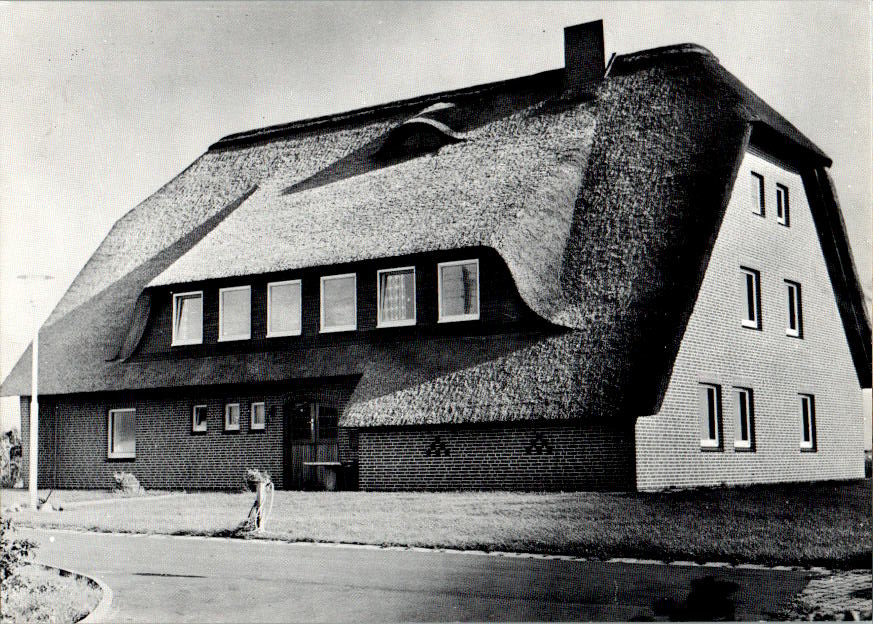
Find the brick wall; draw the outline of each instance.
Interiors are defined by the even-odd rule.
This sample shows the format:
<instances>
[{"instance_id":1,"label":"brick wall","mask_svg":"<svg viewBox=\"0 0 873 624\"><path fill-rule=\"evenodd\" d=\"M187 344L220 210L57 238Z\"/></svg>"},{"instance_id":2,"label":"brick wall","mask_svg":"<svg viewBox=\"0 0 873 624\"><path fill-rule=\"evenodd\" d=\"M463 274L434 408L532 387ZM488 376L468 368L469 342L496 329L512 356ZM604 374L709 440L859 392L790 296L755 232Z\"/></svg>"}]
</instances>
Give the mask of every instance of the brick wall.
<instances>
[{"instance_id":1,"label":"brick wall","mask_svg":"<svg viewBox=\"0 0 873 624\"><path fill-rule=\"evenodd\" d=\"M444 490L467 489L564 490L625 490L634 487L633 438L631 430L573 421L559 423L539 421L532 423L489 425L462 425L438 427L360 429L358 433L359 461L359 485L361 490Z\"/></svg>"},{"instance_id":2,"label":"brick wall","mask_svg":"<svg viewBox=\"0 0 873 624\"><path fill-rule=\"evenodd\" d=\"M288 389L240 387L193 389L189 391L76 395L44 398L40 402L39 487L80 488L107 488L113 483L112 473L122 470L133 473L147 489L236 489L244 487L243 477L247 468L266 470L279 488L283 487L283 401L299 396L302 400L323 401L341 408L353 388L353 382L346 380ZM109 408L136 408L136 459L107 459L107 422ZM224 432L224 404L240 403L240 432ZM195 404L208 405L208 430L204 433L192 433L192 409ZM250 403L266 402L266 425L264 430L250 430ZM29 439L29 407L22 403L22 437L25 450ZM23 471L27 482L28 462L25 451Z\"/></svg>"},{"instance_id":3,"label":"brick wall","mask_svg":"<svg viewBox=\"0 0 873 624\"><path fill-rule=\"evenodd\" d=\"M828 274L799 175L751 151L744 158L704 279L684 336L660 412L636 421L637 486L641 491L676 486L855 478L863 476L862 396ZM700 450L699 395L701 382L721 385L723 412L723 442L721 451ZM735 451L735 386L753 388L755 419L755 451ZM741 265L761 272L762 330L741 327L745 298L740 272ZM800 452L801 421L799 392L815 395L818 451ZM786 279L802 284L803 339L786 336L787 308ZM766 212L764 218L752 213L751 171L764 175L766 187ZM789 187L790 228L776 223L776 182Z\"/></svg>"}]
</instances>

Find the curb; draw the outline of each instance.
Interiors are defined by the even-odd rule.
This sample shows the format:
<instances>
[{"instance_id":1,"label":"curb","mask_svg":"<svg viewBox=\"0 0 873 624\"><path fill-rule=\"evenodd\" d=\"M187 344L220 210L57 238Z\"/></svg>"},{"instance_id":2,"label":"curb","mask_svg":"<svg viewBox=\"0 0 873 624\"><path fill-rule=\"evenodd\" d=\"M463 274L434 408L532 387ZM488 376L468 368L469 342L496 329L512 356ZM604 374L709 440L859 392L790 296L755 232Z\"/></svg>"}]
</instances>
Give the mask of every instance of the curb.
<instances>
[{"instance_id":1,"label":"curb","mask_svg":"<svg viewBox=\"0 0 873 624\"><path fill-rule=\"evenodd\" d=\"M686 560L676 560L670 561L651 559L616 557L605 559L581 556L544 553L467 549L397 545L384 545L343 542L313 541L291 541L268 537L258 537L248 538L201 535L177 535L153 533L133 533L102 531L92 531L69 528L34 527L23 525L21 527L29 530L81 534L109 535L153 539L173 539L280 544L297 547L344 548L368 550L410 551L414 552L458 554L508 558L517 558L566 561L668 566L781 571L802 571L814 574L825 574L836 571L819 566L787 565L769 565L750 563L737 563L713 561L709 562L701 562Z\"/></svg>"},{"instance_id":2,"label":"curb","mask_svg":"<svg viewBox=\"0 0 873 624\"><path fill-rule=\"evenodd\" d=\"M67 568L35 562L30 565L36 565L45 569L57 571L60 576L73 576L81 578L96 586L101 590L102 594L101 598L95 608L77 623L79 624L97 624L106 621L108 615L112 605L113 595L111 588L107 585L101 579Z\"/></svg>"}]
</instances>

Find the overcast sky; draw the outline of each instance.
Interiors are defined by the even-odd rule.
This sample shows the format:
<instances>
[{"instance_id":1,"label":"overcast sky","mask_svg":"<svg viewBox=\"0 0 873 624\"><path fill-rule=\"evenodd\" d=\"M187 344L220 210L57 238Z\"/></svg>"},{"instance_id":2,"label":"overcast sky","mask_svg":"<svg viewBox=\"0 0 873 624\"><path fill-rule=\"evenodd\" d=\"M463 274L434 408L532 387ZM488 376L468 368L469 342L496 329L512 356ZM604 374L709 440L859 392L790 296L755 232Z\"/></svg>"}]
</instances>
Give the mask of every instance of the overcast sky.
<instances>
[{"instance_id":1,"label":"overcast sky","mask_svg":"<svg viewBox=\"0 0 873 624\"><path fill-rule=\"evenodd\" d=\"M0 188L0 376L5 376L30 341L29 296L36 294L37 318L45 318L115 221L196 159L214 141L228 133L561 67L563 63L563 26L603 18L607 55L684 42L696 42L710 49L724 65L828 153L857 264L869 297L871 277L871 133L870 4L866 2L800 2L662 3L658 2L464 3L198 3L0 4L2 85ZM15 276L25 273L49 273L56 278L36 292Z\"/></svg>"}]
</instances>

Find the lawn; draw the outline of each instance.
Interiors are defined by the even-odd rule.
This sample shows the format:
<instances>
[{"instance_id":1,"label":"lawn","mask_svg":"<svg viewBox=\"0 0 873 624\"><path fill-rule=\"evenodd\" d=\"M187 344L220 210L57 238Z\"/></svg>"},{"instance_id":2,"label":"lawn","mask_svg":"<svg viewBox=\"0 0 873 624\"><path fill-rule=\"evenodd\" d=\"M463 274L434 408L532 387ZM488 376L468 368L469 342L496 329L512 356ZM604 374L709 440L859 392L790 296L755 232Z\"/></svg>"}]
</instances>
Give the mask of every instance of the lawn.
<instances>
[{"instance_id":1,"label":"lawn","mask_svg":"<svg viewBox=\"0 0 873 624\"><path fill-rule=\"evenodd\" d=\"M3 624L20 622L29 624L77 622L93 610L101 599L101 590L82 579L69 576L61 576L55 571L32 565L23 565L12 578L5 580L2 584L2 603L0 603L0 620Z\"/></svg>"},{"instance_id":2,"label":"lawn","mask_svg":"<svg viewBox=\"0 0 873 624\"><path fill-rule=\"evenodd\" d=\"M100 490L60 490L38 489L38 497L40 501L48 498L48 503L57 509L58 505L63 506L64 503L77 503L81 502L108 499L116 499L124 496L106 489ZM23 507L29 506L29 494L27 489L1 489L0 494L0 510L16 505ZM148 492L148 495L159 495L167 492L154 490Z\"/></svg>"},{"instance_id":3,"label":"lawn","mask_svg":"<svg viewBox=\"0 0 873 624\"><path fill-rule=\"evenodd\" d=\"M286 540L318 541L572 554L600 558L619 557L811 565L844 568L870 567L871 547L871 482L867 480L844 483L788 484L658 493L570 493L456 492L450 493L278 492L265 536ZM229 535L245 517L254 497L247 493L197 493L179 497L150 500L129 499L123 502L52 513L34 513L26 509L12 515L18 525L142 533Z\"/></svg>"}]
</instances>

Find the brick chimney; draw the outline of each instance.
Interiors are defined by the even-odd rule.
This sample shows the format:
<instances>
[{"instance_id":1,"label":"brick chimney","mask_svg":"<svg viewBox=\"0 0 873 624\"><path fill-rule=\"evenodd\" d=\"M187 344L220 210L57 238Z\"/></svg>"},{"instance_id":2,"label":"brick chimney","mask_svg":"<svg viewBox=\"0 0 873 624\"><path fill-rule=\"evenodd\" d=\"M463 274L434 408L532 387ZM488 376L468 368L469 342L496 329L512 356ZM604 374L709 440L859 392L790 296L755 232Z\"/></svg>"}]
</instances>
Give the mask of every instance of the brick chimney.
<instances>
[{"instance_id":1,"label":"brick chimney","mask_svg":"<svg viewBox=\"0 0 873 624\"><path fill-rule=\"evenodd\" d=\"M603 20L590 22L567 27L564 30L565 54L565 78L567 92L571 95L583 96L592 94L604 77L605 69L605 58L603 28Z\"/></svg>"}]
</instances>

